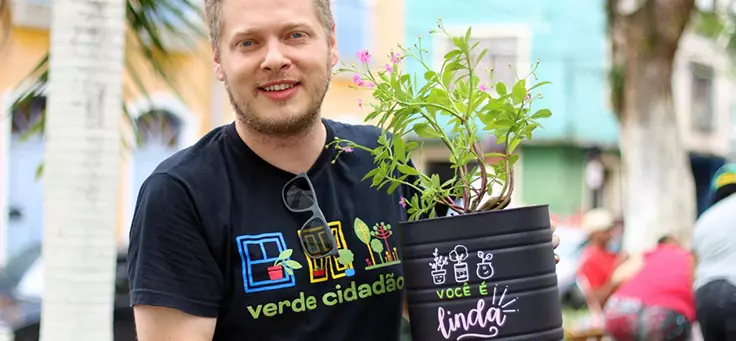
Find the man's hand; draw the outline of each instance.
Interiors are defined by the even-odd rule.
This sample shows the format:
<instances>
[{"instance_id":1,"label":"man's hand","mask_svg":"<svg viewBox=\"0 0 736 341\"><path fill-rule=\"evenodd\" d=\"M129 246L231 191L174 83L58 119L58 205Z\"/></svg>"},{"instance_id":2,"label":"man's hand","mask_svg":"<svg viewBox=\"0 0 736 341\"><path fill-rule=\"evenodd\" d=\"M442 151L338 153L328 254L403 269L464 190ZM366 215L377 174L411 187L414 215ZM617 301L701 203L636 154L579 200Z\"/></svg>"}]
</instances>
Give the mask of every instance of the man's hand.
<instances>
[{"instance_id":1,"label":"man's hand","mask_svg":"<svg viewBox=\"0 0 736 341\"><path fill-rule=\"evenodd\" d=\"M551 220L551 228L553 235L552 240L553 248L555 249L559 246L560 242L560 236L555 233L557 226L555 222ZM555 256L555 263L558 263L560 258L559 259L559 255L555 253L554 258Z\"/></svg>"}]
</instances>

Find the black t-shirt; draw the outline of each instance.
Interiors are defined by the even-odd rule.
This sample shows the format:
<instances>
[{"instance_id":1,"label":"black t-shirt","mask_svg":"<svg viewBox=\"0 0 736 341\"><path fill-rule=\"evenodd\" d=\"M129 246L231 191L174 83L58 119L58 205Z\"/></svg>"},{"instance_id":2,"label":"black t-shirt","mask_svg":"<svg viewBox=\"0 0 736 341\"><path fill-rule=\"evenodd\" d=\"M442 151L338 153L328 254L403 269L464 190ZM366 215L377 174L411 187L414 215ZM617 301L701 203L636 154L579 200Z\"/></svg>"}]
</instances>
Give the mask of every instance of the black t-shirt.
<instances>
[{"instance_id":1,"label":"black t-shirt","mask_svg":"<svg viewBox=\"0 0 736 341\"><path fill-rule=\"evenodd\" d=\"M282 188L294 175L272 166L252 152L237 135L233 123L213 130L194 145L165 160L142 185L130 231L129 272L131 284L131 303L172 307L194 315L218 318L214 341L273 340L398 340L401 321L401 307L404 284L401 262L402 254L396 233L397 223L408 218L400 203L401 197L408 195L403 187L390 195L383 189L370 188L370 179L361 182L364 175L373 168L373 156L360 150L342 154L333 165L335 150L331 148L325 150L307 174L313 183L319 204L341 248L352 251L353 258L314 260L306 257L298 237L299 228L311 217L311 213L293 213L285 207L282 198ZM376 127L348 125L323 119L328 133L327 142L337 136L368 146L376 146L380 132ZM289 271L284 267L294 262L279 262L278 258L285 250L292 250L290 259L303 267Z\"/></svg>"}]
</instances>

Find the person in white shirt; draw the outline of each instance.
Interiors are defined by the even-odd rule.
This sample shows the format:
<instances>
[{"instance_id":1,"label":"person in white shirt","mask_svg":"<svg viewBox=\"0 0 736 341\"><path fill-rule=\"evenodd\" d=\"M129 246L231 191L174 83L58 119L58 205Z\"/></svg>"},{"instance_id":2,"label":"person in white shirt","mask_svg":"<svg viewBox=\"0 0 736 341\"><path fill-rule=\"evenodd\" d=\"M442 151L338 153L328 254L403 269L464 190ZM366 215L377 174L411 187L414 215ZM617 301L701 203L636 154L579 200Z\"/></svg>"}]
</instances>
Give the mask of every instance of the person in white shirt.
<instances>
[{"instance_id":1,"label":"person in white shirt","mask_svg":"<svg viewBox=\"0 0 736 341\"><path fill-rule=\"evenodd\" d=\"M696 260L693 288L695 292L697 319L698 318L704 341L731 341L736 340L736 164L728 164L719 169L714 178L712 187L713 193L713 205L703 213L696 223L692 240L693 250Z\"/></svg>"}]
</instances>

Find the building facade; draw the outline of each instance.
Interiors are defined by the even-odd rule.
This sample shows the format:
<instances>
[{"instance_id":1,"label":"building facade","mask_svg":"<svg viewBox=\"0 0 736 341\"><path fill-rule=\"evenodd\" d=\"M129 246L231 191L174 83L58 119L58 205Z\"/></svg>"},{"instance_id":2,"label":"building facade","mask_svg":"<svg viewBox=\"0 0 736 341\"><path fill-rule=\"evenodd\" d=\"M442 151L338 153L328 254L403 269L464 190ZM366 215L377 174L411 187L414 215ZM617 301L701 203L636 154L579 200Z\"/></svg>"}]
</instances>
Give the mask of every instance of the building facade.
<instances>
[{"instance_id":1,"label":"building facade","mask_svg":"<svg viewBox=\"0 0 736 341\"><path fill-rule=\"evenodd\" d=\"M406 44L417 40L417 36L427 37L427 31L435 27L436 17L441 16L446 27L454 34L464 34L467 27L472 26L472 39L488 51L481 66L495 69L494 81L515 82L514 73L506 66L510 63L521 76L538 60L542 62L537 71L540 80L553 83L541 89L545 99L535 102L536 108L549 108L554 115L542 122L544 128L536 131L533 139L522 144L516 170L517 188L514 200L519 204L549 204L551 212L558 217L571 216L594 207L606 207L621 214L622 189L618 137L618 123L613 113L609 95L608 70L610 65L605 6L602 0L576 0L561 2L530 0L503 2L485 2L477 0L461 0L449 2L406 0ZM714 169L726 157L731 105L727 93L732 90L724 54L712 41L686 33L678 55L673 80L673 87L681 133L689 150L698 189L701 210L706 199L705 186ZM451 44L439 34L432 38L422 39L422 44L438 65ZM439 147L435 150L428 151L422 161L425 167L446 170L448 154ZM413 64L414 71L420 71L419 65Z\"/></svg>"}]
</instances>

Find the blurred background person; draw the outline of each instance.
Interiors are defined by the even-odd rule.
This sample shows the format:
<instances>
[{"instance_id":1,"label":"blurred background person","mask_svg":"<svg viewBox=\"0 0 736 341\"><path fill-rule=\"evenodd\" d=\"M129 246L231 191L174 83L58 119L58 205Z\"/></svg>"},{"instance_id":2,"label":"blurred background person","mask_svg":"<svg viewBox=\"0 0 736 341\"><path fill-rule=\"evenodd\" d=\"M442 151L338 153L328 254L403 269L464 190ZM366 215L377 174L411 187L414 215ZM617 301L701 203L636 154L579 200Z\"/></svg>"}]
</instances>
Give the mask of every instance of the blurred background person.
<instances>
[{"instance_id":1,"label":"blurred background person","mask_svg":"<svg viewBox=\"0 0 736 341\"><path fill-rule=\"evenodd\" d=\"M608 210L601 208L596 208L585 213L581 220L580 227L587 234L588 243L583 252L578 270L578 277L582 282L587 297L592 300L595 305L602 307L615 288L614 283L610 282L614 269L627 257L619 251L620 238L615 237L621 233L621 227Z\"/></svg>"},{"instance_id":2,"label":"blurred background person","mask_svg":"<svg viewBox=\"0 0 736 341\"><path fill-rule=\"evenodd\" d=\"M617 341L669 341L690 340L692 325L695 320L695 310L694 295L692 291L692 273L693 265L692 256L673 236L665 236L658 241L658 245L652 250L639 256L633 256L617 268L612 275L611 281L616 289L606 304L604 310L606 334Z\"/></svg>"},{"instance_id":3,"label":"blurred background person","mask_svg":"<svg viewBox=\"0 0 736 341\"><path fill-rule=\"evenodd\" d=\"M707 209L695 224L692 243L696 261L693 288L695 292L696 309L702 334L705 341L736 341L736 194L736 164L727 164L719 169L715 174L712 184L713 195L712 206Z\"/></svg>"}]
</instances>

